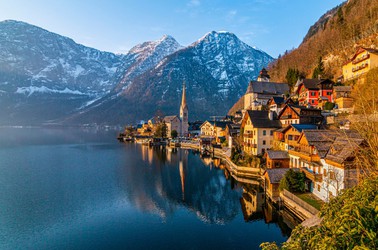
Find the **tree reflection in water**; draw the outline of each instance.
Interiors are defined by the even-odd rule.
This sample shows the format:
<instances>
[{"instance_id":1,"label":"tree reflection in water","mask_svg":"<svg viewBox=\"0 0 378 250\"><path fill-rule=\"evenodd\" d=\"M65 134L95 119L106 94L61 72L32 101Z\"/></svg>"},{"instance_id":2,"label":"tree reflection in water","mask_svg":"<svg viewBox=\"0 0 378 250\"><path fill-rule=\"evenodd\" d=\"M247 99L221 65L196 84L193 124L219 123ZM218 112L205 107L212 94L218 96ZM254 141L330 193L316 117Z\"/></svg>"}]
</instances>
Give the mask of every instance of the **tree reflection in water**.
<instances>
[{"instance_id":1,"label":"tree reflection in water","mask_svg":"<svg viewBox=\"0 0 378 250\"><path fill-rule=\"evenodd\" d=\"M286 214L277 211L270 203L265 203L264 191L261 186L252 184L240 183L234 180L219 159L201 158L196 152L191 150L150 147L136 145L135 148L141 156L137 164L130 164L124 167L124 183L128 198L139 210L158 214L164 219L173 214L182 205L197 215L199 219L207 223L226 224L234 219L241 209L246 222L264 219L266 223L278 223L284 236L290 235L291 230L284 222Z\"/></svg>"}]
</instances>

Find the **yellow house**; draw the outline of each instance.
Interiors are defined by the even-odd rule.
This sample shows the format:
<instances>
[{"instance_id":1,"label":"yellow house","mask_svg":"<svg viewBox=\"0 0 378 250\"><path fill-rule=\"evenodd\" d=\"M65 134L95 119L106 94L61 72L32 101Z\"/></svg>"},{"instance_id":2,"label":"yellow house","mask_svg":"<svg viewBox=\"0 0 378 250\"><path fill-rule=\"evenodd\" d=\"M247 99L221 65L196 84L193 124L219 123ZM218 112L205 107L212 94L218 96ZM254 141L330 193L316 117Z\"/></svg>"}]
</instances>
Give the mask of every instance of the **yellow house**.
<instances>
[{"instance_id":1,"label":"yellow house","mask_svg":"<svg viewBox=\"0 0 378 250\"><path fill-rule=\"evenodd\" d=\"M272 148L273 136L273 131L281 127L281 124L279 120L273 120L273 111L247 110L242 121L240 132L243 136L243 149L245 153L253 155L257 155L264 154L266 150Z\"/></svg>"},{"instance_id":2,"label":"yellow house","mask_svg":"<svg viewBox=\"0 0 378 250\"><path fill-rule=\"evenodd\" d=\"M349 61L343 65L343 77L344 81L346 81L354 79L368 72L370 69L378 67L378 50L374 49L360 47Z\"/></svg>"},{"instance_id":3,"label":"yellow house","mask_svg":"<svg viewBox=\"0 0 378 250\"><path fill-rule=\"evenodd\" d=\"M226 126L227 128L227 124L231 124L231 122L219 121L206 121L200 126L201 132L201 137L210 137L215 138L226 137L227 133Z\"/></svg>"}]
</instances>

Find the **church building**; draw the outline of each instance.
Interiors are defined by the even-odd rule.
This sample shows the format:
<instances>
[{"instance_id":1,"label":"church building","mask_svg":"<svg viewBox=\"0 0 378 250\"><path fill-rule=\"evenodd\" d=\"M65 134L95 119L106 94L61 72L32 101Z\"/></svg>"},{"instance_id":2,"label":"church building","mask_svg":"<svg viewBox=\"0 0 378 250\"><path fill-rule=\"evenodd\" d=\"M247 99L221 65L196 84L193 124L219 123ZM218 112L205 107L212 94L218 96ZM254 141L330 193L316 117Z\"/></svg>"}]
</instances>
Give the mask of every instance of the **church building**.
<instances>
[{"instance_id":1,"label":"church building","mask_svg":"<svg viewBox=\"0 0 378 250\"><path fill-rule=\"evenodd\" d=\"M181 101L179 118L177 115L167 116L166 115L163 119L167 126L167 136L171 138L171 131L176 130L178 134L178 136L183 137L187 137L188 135L188 130L189 126L188 119L188 109L186 101L186 96L185 83L183 83L182 97Z\"/></svg>"}]
</instances>

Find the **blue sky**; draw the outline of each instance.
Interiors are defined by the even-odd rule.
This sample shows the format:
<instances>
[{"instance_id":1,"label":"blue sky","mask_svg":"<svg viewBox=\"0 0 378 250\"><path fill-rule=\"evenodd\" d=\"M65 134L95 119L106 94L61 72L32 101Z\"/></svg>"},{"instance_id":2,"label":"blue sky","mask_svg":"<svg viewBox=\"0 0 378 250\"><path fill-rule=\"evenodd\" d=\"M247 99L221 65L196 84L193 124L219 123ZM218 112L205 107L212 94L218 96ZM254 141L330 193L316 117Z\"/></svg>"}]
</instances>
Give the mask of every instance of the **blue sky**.
<instances>
[{"instance_id":1,"label":"blue sky","mask_svg":"<svg viewBox=\"0 0 378 250\"><path fill-rule=\"evenodd\" d=\"M181 44L185 46L190 44L211 30L232 32L249 45L258 47L274 57L299 45L311 25L323 14L328 10L340 4L344 0L184 0L43 0L0 0L0 21L8 19L23 21L36 25L53 32L72 38L78 43L98 49L118 53L125 53L135 45L145 41L156 40L165 34L171 35Z\"/></svg>"}]
</instances>

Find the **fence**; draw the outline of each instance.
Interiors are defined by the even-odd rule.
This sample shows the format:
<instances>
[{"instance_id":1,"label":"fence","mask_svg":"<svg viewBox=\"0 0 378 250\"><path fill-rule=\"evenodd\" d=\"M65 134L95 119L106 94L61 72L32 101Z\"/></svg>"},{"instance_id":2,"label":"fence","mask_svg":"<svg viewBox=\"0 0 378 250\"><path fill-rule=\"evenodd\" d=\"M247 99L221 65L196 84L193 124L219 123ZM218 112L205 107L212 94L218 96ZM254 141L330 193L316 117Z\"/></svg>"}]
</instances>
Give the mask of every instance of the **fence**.
<instances>
[{"instance_id":1,"label":"fence","mask_svg":"<svg viewBox=\"0 0 378 250\"><path fill-rule=\"evenodd\" d=\"M284 189L282 192L282 194L284 197L285 198L291 199L294 202L299 206L313 215L316 215L319 211L315 208L298 197L290 192Z\"/></svg>"}]
</instances>

